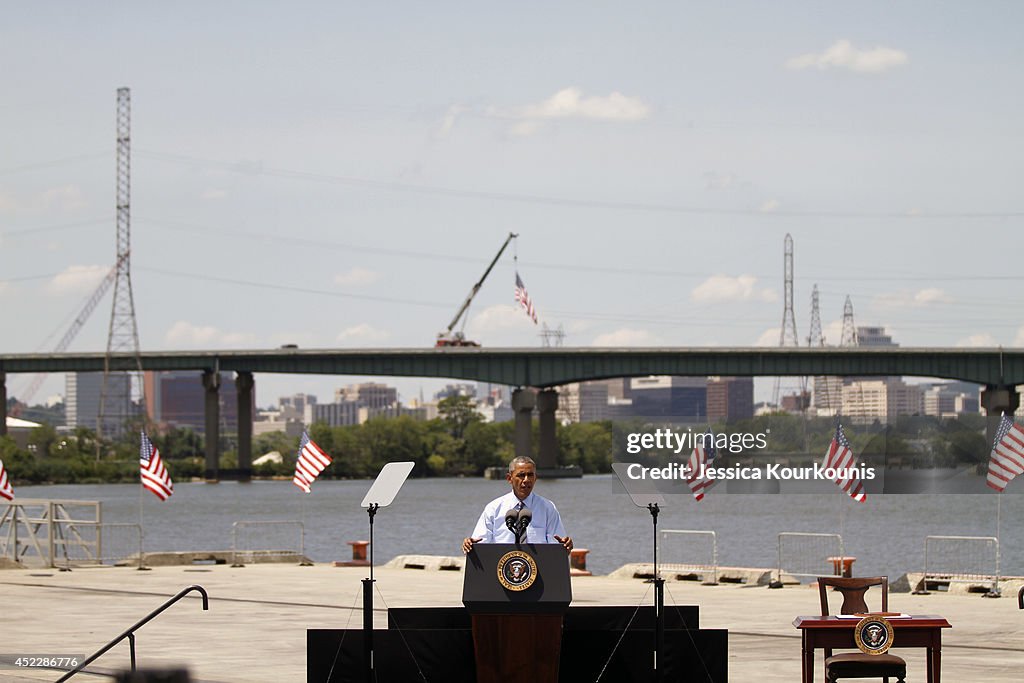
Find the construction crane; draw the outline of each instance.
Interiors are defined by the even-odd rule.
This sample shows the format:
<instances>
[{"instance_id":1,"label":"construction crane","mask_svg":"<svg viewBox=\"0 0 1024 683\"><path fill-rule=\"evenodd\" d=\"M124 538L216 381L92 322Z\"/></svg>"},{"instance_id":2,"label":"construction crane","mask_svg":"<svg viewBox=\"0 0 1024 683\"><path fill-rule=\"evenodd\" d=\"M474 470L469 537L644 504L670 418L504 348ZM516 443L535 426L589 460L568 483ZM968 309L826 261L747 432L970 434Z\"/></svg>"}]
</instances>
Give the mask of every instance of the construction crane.
<instances>
[{"instance_id":1,"label":"construction crane","mask_svg":"<svg viewBox=\"0 0 1024 683\"><path fill-rule=\"evenodd\" d=\"M466 299L446 329L437 336L436 347L479 347L480 343L466 339L462 331L452 331L463 317L482 285L508 245L514 239L519 235L510 232L500 249L479 280L472 288Z\"/></svg>"},{"instance_id":2,"label":"construction crane","mask_svg":"<svg viewBox=\"0 0 1024 683\"><path fill-rule=\"evenodd\" d=\"M114 265L97 287L69 328L53 350L54 354L65 351L97 306L104 295L115 281L120 261ZM31 382L19 398L18 404L9 412L13 418L20 415L23 407L27 407L34 396L46 378L46 373L39 373L34 376ZM127 258L126 255L120 258Z\"/></svg>"}]
</instances>

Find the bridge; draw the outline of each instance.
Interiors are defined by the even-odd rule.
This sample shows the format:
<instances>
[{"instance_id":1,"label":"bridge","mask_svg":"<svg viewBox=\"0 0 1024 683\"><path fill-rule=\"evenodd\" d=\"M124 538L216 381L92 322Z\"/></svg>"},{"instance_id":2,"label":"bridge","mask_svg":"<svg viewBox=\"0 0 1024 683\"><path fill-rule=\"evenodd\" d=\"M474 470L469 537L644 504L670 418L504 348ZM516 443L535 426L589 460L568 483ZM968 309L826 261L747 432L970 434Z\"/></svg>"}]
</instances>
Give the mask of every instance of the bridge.
<instances>
[{"instance_id":1,"label":"bridge","mask_svg":"<svg viewBox=\"0 0 1024 683\"><path fill-rule=\"evenodd\" d=\"M244 479L251 470L251 439L253 374L262 373L375 376L430 377L481 381L519 387L512 395L516 419L516 453L530 452L530 424L534 407L538 409L540 421L540 467L554 467L554 420L558 386L588 380L656 375L703 376L908 376L959 380L983 385L982 404L990 415L1015 411L1020 401L1015 387L1024 383L1024 349L976 348L847 347L791 348L767 347L743 348L508 348L453 347L421 349L367 349L315 350L284 348L271 350L150 352L140 354L144 371L194 370L201 373L206 395L206 450L207 478L218 478L219 372L235 371L239 405L239 468ZM6 418L6 374L104 371L105 353L64 353L60 354L0 354L0 418ZM136 371L136 360L133 354L114 354L109 361L111 371ZM540 389L535 398L525 387ZM5 431L5 419L0 419L0 435Z\"/></svg>"}]
</instances>

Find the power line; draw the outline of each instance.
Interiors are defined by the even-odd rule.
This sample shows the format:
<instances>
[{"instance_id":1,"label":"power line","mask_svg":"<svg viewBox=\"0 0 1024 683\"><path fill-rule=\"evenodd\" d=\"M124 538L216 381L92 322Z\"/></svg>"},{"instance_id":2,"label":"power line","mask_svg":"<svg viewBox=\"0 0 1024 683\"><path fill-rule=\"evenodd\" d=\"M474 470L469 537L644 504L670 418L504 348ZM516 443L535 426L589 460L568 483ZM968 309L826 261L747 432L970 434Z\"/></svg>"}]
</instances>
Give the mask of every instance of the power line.
<instances>
[{"instance_id":1,"label":"power line","mask_svg":"<svg viewBox=\"0 0 1024 683\"><path fill-rule=\"evenodd\" d=\"M766 218L828 218L916 220L923 219L999 219L1024 217L1024 211L993 212L975 211L953 212L880 212L775 210L768 212L757 209L736 209L652 203L648 202L593 200L534 194L462 189L441 186L419 185L342 175L292 170L235 162L227 162L169 153L140 151L139 155L156 160L189 165L205 165L237 173L260 175L296 180L343 185L389 191L405 192L457 198L549 205L576 208L587 208L695 215L740 216Z\"/></svg>"},{"instance_id":2,"label":"power line","mask_svg":"<svg viewBox=\"0 0 1024 683\"><path fill-rule=\"evenodd\" d=\"M208 236L212 233L233 237L243 237L257 240L274 242L294 247L313 247L348 252L355 252L420 260L427 259L464 263L479 263L479 258L436 252L405 250L299 237L258 231L243 230L200 225L156 218L136 217L136 222L161 226L173 231L194 233ZM591 273L603 275L636 275L677 278L702 278L720 274L709 271L689 271L601 266L591 266L569 263L537 262L520 259L522 264L533 269ZM818 281L837 282L860 282L869 277L876 282L1024 281L1024 274L1014 275L951 275L943 273L932 275L909 275L879 276L875 273L863 276L843 276L830 273L820 275L811 273L806 276ZM776 274L751 274L752 278L765 279L774 278Z\"/></svg>"}]
</instances>

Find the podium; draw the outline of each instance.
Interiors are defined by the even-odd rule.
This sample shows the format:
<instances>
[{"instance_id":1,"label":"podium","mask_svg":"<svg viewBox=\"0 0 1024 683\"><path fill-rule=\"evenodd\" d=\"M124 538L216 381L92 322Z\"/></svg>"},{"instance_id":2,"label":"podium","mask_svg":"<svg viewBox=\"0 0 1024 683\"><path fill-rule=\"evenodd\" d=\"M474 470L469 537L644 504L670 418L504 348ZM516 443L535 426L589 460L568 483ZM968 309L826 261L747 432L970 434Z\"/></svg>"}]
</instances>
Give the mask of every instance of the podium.
<instances>
[{"instance_id":1,"label":"podium","mask_svg":"<svg viewBox=\"0 0 1024 683\"><path fill-rule=\"evenodd\" d=\"M563 617L572 599L568 554L561 544L479 544L467 555L464 576L463 603L471 616L477 683L501 683L514 680L529 680L538 683L558 683Z\"/></svg>"}]
</instances>

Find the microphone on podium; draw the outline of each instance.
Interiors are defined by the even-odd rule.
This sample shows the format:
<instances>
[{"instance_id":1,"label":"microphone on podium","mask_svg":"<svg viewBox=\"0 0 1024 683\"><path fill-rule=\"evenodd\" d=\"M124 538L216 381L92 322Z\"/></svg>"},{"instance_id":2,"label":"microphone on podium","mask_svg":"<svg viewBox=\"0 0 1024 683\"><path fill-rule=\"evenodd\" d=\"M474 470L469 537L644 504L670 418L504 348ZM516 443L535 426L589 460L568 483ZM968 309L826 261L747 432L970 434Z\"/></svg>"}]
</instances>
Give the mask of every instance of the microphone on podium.
<instances>
[{"instance_id":1,"label":"microphone on podium","mask_svg":"<svg viewBox=\"0 0 1024 683\"><path fill-rule=\"evenodd\" d=\"M519 513L518 509L512 508L505 514L505 524L509 531L510 531L518 537L517 524Z\"/></svg>"},{"instance_id":2,"label":"microphone on podium","mask_svg":"<svg viewBox=\"0 0 1024 683\"><path fill-rule=\"evenodd\" d=\"M526 537L526 531L532 520L532 513L528 508L524 507L519 511L515 532L517 538L517 544L522 539Z\"/></svg>"}]
</instances>

